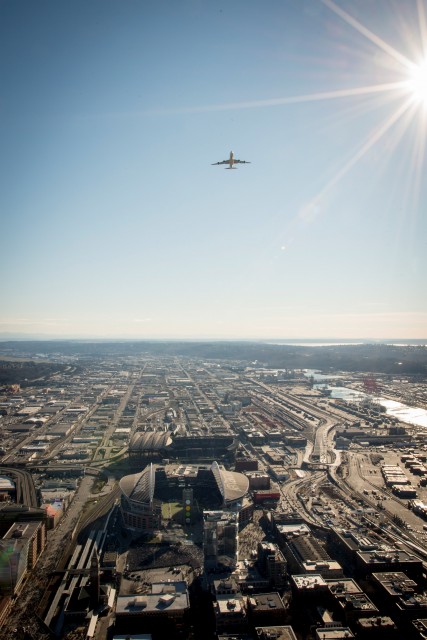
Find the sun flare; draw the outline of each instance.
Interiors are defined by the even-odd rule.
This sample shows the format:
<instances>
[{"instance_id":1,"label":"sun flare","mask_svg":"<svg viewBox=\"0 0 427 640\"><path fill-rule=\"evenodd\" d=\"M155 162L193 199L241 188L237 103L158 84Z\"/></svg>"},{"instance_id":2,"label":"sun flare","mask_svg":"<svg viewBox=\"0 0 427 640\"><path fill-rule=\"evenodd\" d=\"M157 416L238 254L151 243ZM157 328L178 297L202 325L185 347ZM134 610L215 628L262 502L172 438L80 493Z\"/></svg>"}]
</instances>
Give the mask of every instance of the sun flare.
<instances>
[{"instance_id":1,"label":"sun flare","mask_svg":"<svg viewBox=\"0 0 427 640\"><path fill-rule=\"evenodd\" d=\"M410 78L408 83L408 87L413 97L417 102L422 104L427 109L427 57L420 64L414 65L410 72Z\"/></svg>"}]
</instances>

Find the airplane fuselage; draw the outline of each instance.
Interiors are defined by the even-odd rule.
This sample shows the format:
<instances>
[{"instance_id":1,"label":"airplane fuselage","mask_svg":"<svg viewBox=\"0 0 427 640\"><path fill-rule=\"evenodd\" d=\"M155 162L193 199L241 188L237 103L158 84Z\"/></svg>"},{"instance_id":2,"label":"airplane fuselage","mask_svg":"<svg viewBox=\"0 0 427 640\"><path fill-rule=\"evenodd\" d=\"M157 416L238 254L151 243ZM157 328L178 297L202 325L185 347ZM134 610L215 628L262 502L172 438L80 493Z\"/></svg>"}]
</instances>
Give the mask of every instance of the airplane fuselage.
<instances>
[{"instance_id":1,"label":"airplane fuselage","mask_svg":"<svg viewBox=\"0 0 427 640\"><path fill-rule=\"evenodd\" d=\"M232 151L230 151L230 154L228 162L230 166L225 168L229 169L233 169L237 168L233 166L234 164L234 155Z\"/></svg>"},{"instance_id":2,"label":"airplane fuselage","mask_svg":"<svg viewBox=\"0 0 427 640\"><path fill-rule=\"evenodd\" d=\"M240 164L250 164L250 162L243 160L235 159L234 155L232 151L230 151L230 154L228 159L213 163L215 165L230 165L225 167L227 169L235 169L237 168L233 165Z\"/></svg>"}]
</instances>

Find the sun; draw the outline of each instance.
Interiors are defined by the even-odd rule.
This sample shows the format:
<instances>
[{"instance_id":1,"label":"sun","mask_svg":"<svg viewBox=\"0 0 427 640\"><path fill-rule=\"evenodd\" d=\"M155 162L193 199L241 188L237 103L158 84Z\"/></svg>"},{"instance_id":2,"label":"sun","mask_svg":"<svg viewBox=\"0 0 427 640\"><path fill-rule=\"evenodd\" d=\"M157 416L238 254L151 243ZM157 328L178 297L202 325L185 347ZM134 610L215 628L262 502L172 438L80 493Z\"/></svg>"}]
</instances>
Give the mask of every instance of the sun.
<instances>
[{"instance_id":1,"label":"sun","mask_svg":"<svg viewBox=\"0 0 427 640\"><path fill-rule=\"evenodd\" d=\"M421 62L413 66L410 70L410 78L408 82L408 88L414 100L422 105L427 109L427 57Z\"/></svg>"}]
</instances>

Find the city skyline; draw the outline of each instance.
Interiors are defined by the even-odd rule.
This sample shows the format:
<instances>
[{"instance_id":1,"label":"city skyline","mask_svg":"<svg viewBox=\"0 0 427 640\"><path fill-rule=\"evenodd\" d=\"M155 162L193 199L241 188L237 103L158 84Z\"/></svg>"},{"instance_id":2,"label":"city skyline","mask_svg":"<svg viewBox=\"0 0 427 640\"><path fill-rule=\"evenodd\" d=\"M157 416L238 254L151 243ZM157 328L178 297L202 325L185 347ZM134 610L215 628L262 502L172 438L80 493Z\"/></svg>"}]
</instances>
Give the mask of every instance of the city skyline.
<instances>
[{"instance_id":1,"label":"city skyline","mask_svg":"<svg viewBox=\"0 0 427 640\"><path fill-rule=\"evenodd\" d=\"M46 0L40 4L0 2L0 67L3 80L0 90L0 149L2 232L0 337L156 339L422 339L427 337L426 267L427 203L425 144L427 129L427 1L400 3L338 0L273 1L267 10L254 1L229 3L187 2L75 2L69 6ZM210 165L227 157L232 149L236 157L251 162L232 171Z\"/></svg>"}]
</instances>

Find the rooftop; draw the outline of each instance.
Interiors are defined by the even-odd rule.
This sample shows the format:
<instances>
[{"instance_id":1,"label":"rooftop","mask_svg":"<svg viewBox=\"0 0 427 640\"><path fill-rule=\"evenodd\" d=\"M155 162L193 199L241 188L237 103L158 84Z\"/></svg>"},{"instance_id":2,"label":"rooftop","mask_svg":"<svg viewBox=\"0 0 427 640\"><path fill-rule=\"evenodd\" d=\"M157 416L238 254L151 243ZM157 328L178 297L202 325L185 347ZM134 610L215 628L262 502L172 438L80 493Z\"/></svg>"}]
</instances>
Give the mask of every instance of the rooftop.
<instances>
[{"instance_id":1,"label":"rooftop","mask_svg":"<svg viewBox=\"0 0 427 640\"><path fill-rule=\"evenodd\" d=\"M326 580L326 583L330 591L335 595L349 593L355 594L356 593L362 593L362 590L359 586L354 580L349 578L337 580Z\"/></svg>"},{"instance_id":2,"label":"rooftop","mask_svg":"<svg viewBox=\"0 0 427 640\"><path fill-rule=\"evenodd\" d=\"M135 474L125 476L120 480L119 485L122 493L130 499L135 501L148 503L152 501L154 493L155 483L154 469L152 464L145 468L142 472Z\"/></svg>"},{"instance_id":3,"label":"rooftop","mask_svg":"<svg viewBox=\"0 0 427 640\"><path fill-rule=\"evenodd\" d=\"M187 590L176 589L174 583L163 583L160 588L160 583L157 585L152 585L152 593L142 595L136 594L132 594L118 597L116 607L116 615L140 615L146 613L161 613L171 611L176 612L181 611L182 613L189 608L189 599Z\"/></svg>"},{"instance_id":4,"label":"rooftop","mask_svg":"<svg viewBox=\"0 0 427 640\"><path fill-rule=\"evenodd\" d=\"M216 602L214 606L217 612L222 615L245 615L245 609L243 599L242 597L239 597L233 594L232 595L220 594L222 595L217 595Z\"/></svg>"},{"instance_id":5,"label":"rooftop","mask_svg":"<svg viewBox=\"0 0 427 640\"><path fill-rule=\"evenodd\" d=\"M225 503L231 502L242 499L244 495L248 492L249 486L249 479L244 474L226 470L223 465L219 465L217 462L213 462L211 468L222 496Z\"/></svg>"},{"instance_id":6,"label":"rooftop","mask_svg":"<svg viewBox=\"0 0 427 640\"><path fill-rule=\"evenodd\" d=\"M310 575L304 574L300 575L292 575L291 579L294 583L297 589L306 590L311 589L326 588L327 584L324 578L319 574L312 574Z\"/></svg>"},{"instance_id":7,"label":"rooftop","mask_svg":"<svg viewBox=\"0 0 427 640\"><path fill-rule=\"evenodd\" d=\"M296 640L296 636L291 626L267 626L263 627L256 627L255 629L257 636L257 640Z\"/></svg>"},{"instance_id":8,"label":"rooftop","mask_svg":"<svg viewBox=\"0 0 427 640\"><path fill-rule=\"evenodd\" d=\"M403 572L378 572L372 574L373 579L377 582L387 591L390 596L395 597L401 596L404 594L411 594L418 590L418 586L416 582L411 579Z\"/></svg>"},{"instance_id":9,"label":"rooftop","mask_svg":"<svg viewBox=\"0 0 427 640\"><path fill-rule=\"evenodd\" d=\"M284 605L278 593L274 592L263 594L258 594L253 596L248 599L249 604L252 611L267 611L284 609Z\"/></svg>"},{"instance_id":10,"label":"rooftop","mask_svg":"<svg viewBox=\"0 0 427 640\"><path fill-rule=\"evenodd\" d=\"M316 637L320 640L348 640L355 637L348 627L324 627L316 629Z\"/></svg>"}]
</instances>

